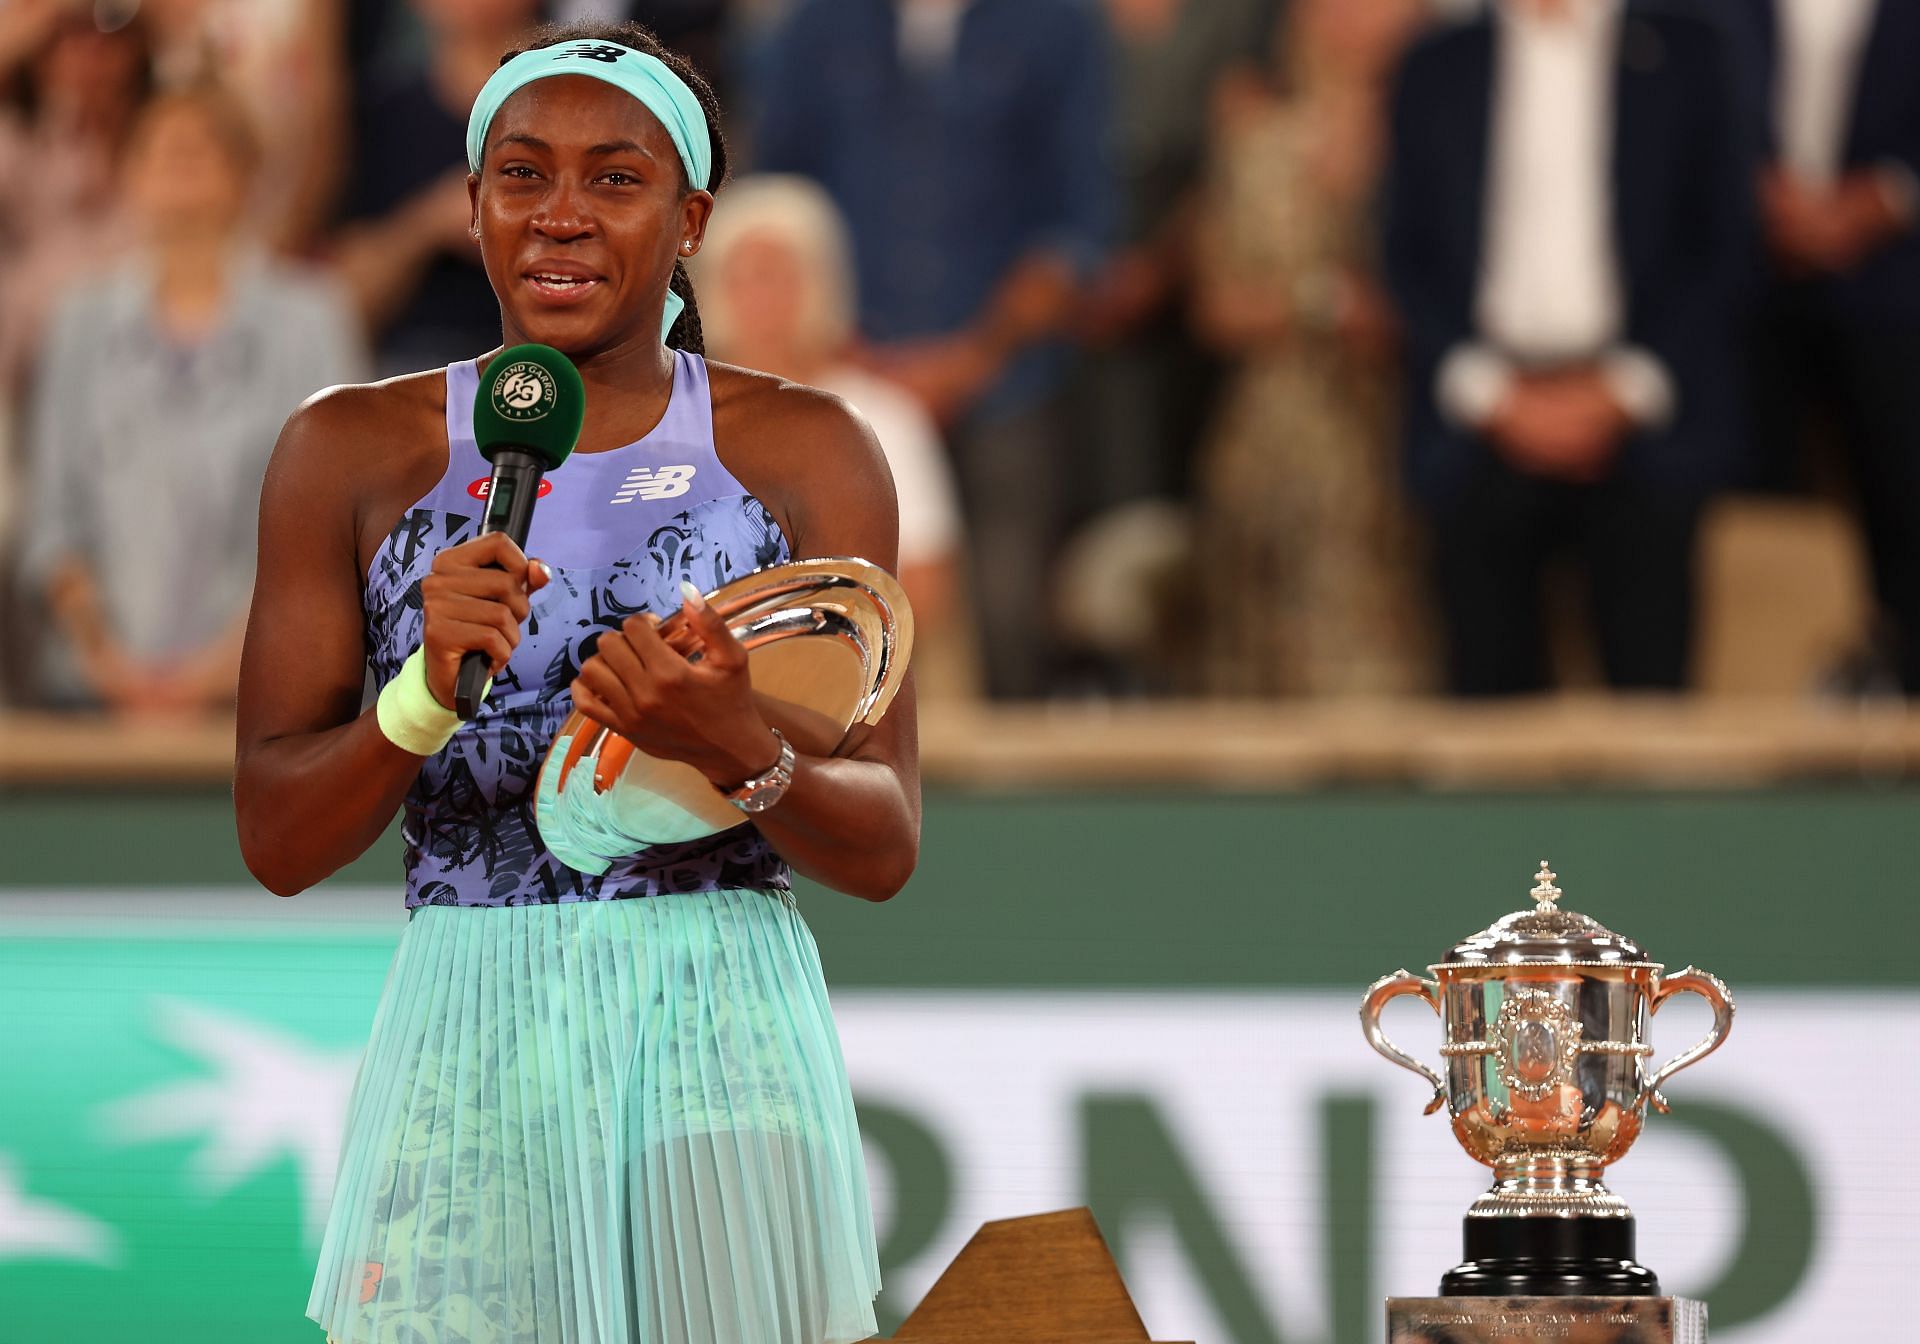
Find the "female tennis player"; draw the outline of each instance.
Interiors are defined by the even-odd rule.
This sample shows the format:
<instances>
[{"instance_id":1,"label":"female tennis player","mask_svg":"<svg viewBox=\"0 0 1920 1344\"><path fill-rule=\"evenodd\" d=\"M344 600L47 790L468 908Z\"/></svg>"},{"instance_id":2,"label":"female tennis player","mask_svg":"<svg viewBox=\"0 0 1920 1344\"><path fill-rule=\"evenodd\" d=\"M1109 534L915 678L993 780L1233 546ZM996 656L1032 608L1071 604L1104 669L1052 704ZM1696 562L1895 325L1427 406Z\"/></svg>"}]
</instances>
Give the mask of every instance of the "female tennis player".
<instances>
[{"instance_id":1,"label":"female tennis player","mask_svg":"<svg viewBox=\"0 0 1920 1344\"><path fill-rule=\"evenodd\" d=\"M286 424L263 490L260 565L241 678L235 805L248 866L275 893L300 892L368 849L403 804L408 919L354 1092L333 1204L308 1312L340 1344L828 1344L872 1335L878 1269L855 1114L814 944L790 894L789 869L873 902L899 891L918 857L919 800L912 690L832 759L797 755L756 713L745 653L697 593L789 556L855 555L895 568L896 506L882 455L859 417L829 395L702 359L699 322L680 262L697 251L727 165L712 94L692 70L633 25L559 29L505 61L475 102L468 140L473 218L508 343L541 342L571 355L588 389L584 432L536 511L526 556L501 534L476 535L488 468L472 441L472 398L484 360L319 395ZM743 827L700 841L650 848L596 876L571 871L544 848L534 822L535 777L557 729L575 704L649 753L690 763L736 802L778 800ZM464 726L449 712L459 660L472 649L489 655L496 679L484 711ZM653 620L683 607L705 646L692 663L658 637ZM360 710L367 669L382 687L376 706Z\"/></svg>"}]
</instances>

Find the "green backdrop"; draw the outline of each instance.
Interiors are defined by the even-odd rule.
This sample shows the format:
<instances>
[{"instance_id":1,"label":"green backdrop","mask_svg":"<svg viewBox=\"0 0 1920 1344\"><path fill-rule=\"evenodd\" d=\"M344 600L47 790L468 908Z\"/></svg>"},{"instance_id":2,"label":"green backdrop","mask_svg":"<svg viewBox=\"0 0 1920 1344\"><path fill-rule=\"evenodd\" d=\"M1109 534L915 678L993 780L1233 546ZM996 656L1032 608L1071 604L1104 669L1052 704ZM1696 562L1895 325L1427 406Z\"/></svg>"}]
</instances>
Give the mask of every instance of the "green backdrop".
<instances>
[{"instance_id":1,"label":"green backdrop","mask_svg":"<svg viewBox=\"0 0 1920 1344\"><path fill-rule=\"evenodd\" d=\"M903 894L879 907L814 889L802 899L835 986L1365 986L1383 963L1432 959L1458 938L1523 905L1537 861L1550 858L1574 907L1645 943L1655 955L1707 958L1730 984L1920 985L1912 875L1920 865L1920 790L1830 787L1750 794L1563 793L1488 795L1364 792L1260 797L1123 793L970 796L936 793L928 797L920 869ZM90 793L0 796L0 888L199 887L251 883L237 849L228 799L206 792L166 795ZM398 887L399 844L392 832L335 880ZM291 899L301 916L316 916L328 897L322 888ZM286 912L262 892L261 919Z\"/></svg>"}]
</instances>

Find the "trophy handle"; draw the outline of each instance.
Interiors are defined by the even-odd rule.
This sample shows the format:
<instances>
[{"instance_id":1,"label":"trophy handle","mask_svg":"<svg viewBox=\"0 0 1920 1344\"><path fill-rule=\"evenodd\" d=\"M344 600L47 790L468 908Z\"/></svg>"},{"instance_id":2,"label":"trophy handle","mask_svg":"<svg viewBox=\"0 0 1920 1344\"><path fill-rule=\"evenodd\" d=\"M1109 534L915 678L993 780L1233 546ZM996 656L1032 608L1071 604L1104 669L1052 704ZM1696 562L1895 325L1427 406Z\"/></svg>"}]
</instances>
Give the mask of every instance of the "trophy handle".
<instances>
[{"instance_id":1,"label":"trophy handle","mask_svg":"<svg viewBox=\"0 0 1920 1344\"><path fill-rule=\"evenodd\" d=\"M1432 1114L1446 1104L1445 1082L1436 1071L1399 1049L1385 1034L1379 1020L1382 1010L1392 999L1405 995L1418 995L1439 1015L1441 1011L1436 995L1437 985L1412 974L1403 968L1375 982L1367 991L1360 1009L1360 1018L1366 1040L1379 1054L1402 1067L1421 1075L1433 1086L1434 1095L1422 1114Z\"/></svg>"},{"instance_id":2,"label":"trophy handle","mask_svg":"<svg viewBox=\"0 0 1920 1344\"><path fill-rule=\"evenodd\" d=\"M1688 992L1699 994L1712 1006L1714 1019L1708 1035L1695 1045L1658 1069L1644 1084L1639 1104L1643 1108L1649 1099L1661 1113L1668 1113L1670 1107L1658 1088L1671 1076L1710 1054L1720 1046L1730 1031L1736 1007L1725 984L1714 975L1690 966L1673 975L1663 977L1650 1001L1650 1011L1657 1014L1661 1004L1674 994Z\"/></svg>"}]
</instances>

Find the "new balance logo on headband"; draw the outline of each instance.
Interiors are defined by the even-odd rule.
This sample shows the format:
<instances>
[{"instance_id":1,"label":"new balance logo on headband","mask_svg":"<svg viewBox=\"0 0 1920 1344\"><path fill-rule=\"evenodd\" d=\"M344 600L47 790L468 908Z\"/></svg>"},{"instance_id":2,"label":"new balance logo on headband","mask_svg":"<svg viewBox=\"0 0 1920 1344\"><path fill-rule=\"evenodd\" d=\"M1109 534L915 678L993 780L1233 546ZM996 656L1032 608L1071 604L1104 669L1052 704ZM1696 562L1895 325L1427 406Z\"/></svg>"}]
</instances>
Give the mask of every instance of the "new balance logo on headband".
<instances>
[{"instance_id":1,"label":"new balance logo on headband","mask_svg":"<svg viewBox=\"0 0 1920 1344\"><path fill-rule=\"evenodd\" d=\"M612 504L624 504L639 499L652 501L677 497L688 492L697 469L691 464L656 468L642 467L633 469L627 476L611 500Z\"/></svg>"},{"instance_id":2,"label":"new balance logo on headband","mask_svg":"<svg viewBox=\"0 0 1920 1344\"><path fill-rule=\"evenodd\" d=\"M566 48L555 55L554 60L575 58L599 61L605 63L615 63L628 52L625 48L615 45L588 43L579 43Z\"/></svg>"}]
</instances>

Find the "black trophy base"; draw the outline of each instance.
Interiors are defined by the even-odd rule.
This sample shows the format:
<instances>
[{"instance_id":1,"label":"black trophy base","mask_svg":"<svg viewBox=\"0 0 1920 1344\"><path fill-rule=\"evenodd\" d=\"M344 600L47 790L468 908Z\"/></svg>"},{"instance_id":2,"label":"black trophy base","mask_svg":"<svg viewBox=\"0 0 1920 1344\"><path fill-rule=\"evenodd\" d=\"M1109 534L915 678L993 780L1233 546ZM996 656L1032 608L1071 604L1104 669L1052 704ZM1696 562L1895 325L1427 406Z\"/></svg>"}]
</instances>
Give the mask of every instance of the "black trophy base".
<instances>
[{"instance_id":1,"label":"black trophy base","mask_svg":"<svg viewBox=\"0 0 1920 1344\"><path fill-rule=\"evenodd\" d=\"M1439 1293L1444 1297L1655 1297L1661 1294L1656 1275L1634 1261L1635 1227L1632 1218L1546 1217L1467 1217L1463 1235L1465 1262L1443 1276Z\"/></svg>"}]
</instances>

